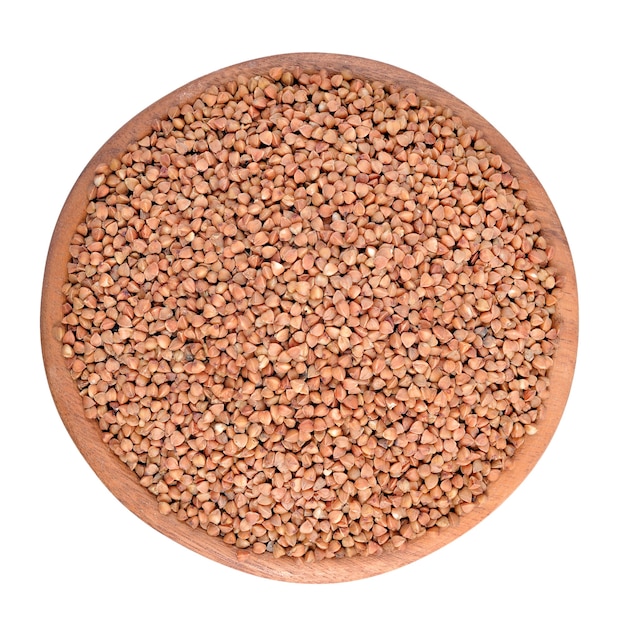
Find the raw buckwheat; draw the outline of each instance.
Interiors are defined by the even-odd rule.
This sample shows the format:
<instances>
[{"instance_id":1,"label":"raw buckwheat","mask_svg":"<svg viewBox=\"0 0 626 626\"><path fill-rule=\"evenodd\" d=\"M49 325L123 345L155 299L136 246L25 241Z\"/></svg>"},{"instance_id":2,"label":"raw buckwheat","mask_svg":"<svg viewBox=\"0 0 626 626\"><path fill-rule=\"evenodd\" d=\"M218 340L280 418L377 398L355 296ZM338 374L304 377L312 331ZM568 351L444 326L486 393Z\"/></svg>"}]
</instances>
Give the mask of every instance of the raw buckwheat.
<instances>
[{"instance_id":1,"label":"raw buckwheat","mask_svg":"<svg viewBox=\"0 0 626 626\"><path fill-rule=\"evenodd\" d=\"M526 437L537 430L557 337L553 319L558 295L550 248L516 175L480 134L446 107L428 101L413 91L341 73L275 68L265 76L245 77L209 89L195 100L172 108L118 158L96 169L85 216L71 240L64 310L63 354L84 401L85 417L97 421L105 441L154 496L159 510L242 550L315 560L331 557L375 554L416 539L430 528L452 525L484 498Z\"/></svg>"}]
</instances>

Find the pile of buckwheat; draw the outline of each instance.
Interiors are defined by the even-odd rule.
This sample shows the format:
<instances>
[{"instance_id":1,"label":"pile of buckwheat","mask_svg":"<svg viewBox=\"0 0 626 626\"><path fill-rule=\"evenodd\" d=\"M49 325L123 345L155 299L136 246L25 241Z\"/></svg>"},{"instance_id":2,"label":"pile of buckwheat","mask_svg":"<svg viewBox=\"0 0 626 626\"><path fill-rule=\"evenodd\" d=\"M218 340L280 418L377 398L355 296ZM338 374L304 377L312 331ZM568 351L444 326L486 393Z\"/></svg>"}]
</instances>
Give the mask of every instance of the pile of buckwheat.
<instances>
[{"instance_id":1,"label":"pile of buckwheat","mask_svg":"<svg viewBox=\"0 0 626 626\"><path fill-rule=\"evenodd\" d=\"M73 235L65 289L63 354L83 398L85 417L97 421L107 444L155 497L159 510L243 550L317 560L332 557L376 554L419 537L430 528L451 526L483 499L540 417L557 336L553 320L557 295L550 248L514 174L481 136L446 107L431 103L413 91L340 73L276 70L215 86L194 101L173 108L119 158L96 169L84 220Z\"/></svg>"}]
</instances>

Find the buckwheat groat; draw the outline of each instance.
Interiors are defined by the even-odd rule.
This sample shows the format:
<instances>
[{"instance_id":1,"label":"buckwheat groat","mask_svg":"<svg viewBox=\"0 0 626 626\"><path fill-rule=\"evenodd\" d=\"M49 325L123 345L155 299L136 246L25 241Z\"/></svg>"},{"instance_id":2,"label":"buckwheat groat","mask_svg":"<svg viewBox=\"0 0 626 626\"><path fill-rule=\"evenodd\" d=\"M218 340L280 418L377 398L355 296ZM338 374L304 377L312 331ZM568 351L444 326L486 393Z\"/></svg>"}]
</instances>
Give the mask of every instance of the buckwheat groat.
<instances>
[{"instance_id":1,"label":"buckwheat groat","mask_svg":"<svg viewBox=\"0 0 626 626\"><path fill-rule=\"evenodd\" d=\"M541 226L513 173L476 130L448 110L414 92L344 74L310 73L277 68L264 75L215 86L193 102L179 104L117 159L96 169L85 216L72 239L65 291L63 353L84 400L85 417L96 420L109 447L154 495L159 510L243 550L310 559L373 554L402 546L434 526L450 526L482 500L527 437L537 430L558 332L552 318L559 291Z\"/></svg>"}]
</instances>

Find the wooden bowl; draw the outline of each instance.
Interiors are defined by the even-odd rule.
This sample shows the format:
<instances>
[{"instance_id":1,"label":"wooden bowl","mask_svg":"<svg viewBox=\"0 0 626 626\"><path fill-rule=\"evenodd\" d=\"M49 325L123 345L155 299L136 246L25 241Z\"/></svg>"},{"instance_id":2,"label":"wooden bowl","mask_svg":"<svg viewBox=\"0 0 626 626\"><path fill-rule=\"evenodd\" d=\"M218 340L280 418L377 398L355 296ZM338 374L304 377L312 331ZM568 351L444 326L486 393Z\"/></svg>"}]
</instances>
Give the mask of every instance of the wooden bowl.
<instances>
[{"instance_id":1,"label":"wooden bowl","mask_svg":"<svg viewBox=\"0 0 626 626\"><path fill-rule=\"evenodd\" d=\"M578 313L575 274L568 244L556 212L540 183L520 156L504 137L474 110L437 86L407 71L375 61L349 56L310 53L282 55L258 59L222 69L195 80L164 97L137 115L112 136L93 157L78 178L62 209L52 237L46 264L41 305L41 337L43 358L50 388L59 413L73 441L93 470L113 494L130 510L155 529L186 547L224 565L266 578L303 583L324 583L354 580L383 573L420 559L452 541L480 522L505 500L527 476L549 444L564 410L574 372L578 334ZM550 375L550 393L535 435L528 438L514 456L513 468L503 472L498 481L490 485L485 503L462 517L458 526L431 530L421 537L410 542L405 550L384 552L382 556L334 558L308 564L290 557L275 558L268 554L240 559L233 547L179 521L172 515L165 516L158 512L154 496L139 484L137 477L111 451L103 441L97 423L84 417L81 398L64 362L58 330L61 325L62 285L66 282L70 238L85 214L88 190L93 180L94 167L122 154L129 143L149 133L153 120L164 117L170 106L192 101L210 86L223 84L239 75L257 75L277 66L299 67L305 70L325 69L335 72L348 68L357 76L413 88L433 102L447 105L468 124L482 130L487 140L509 165L528 195L527 204L538 211L545 239L554 247L553 264L559 277L561 291L555 318L560 328L560 338Z\"/></svg>"}]
</instances>

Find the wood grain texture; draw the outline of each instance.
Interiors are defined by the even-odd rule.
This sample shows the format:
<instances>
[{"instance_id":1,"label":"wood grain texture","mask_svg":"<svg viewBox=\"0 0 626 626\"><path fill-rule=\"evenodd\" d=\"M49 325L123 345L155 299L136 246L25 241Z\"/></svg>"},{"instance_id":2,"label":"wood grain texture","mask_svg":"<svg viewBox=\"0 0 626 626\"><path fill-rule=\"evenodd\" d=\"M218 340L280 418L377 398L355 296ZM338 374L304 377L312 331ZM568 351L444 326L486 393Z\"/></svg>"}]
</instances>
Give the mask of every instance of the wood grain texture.
<instances>
[{"instance_id":1,"label":"wood grain texture","mask_svg":"<svg viewBox=\"0 0 626 626\"><path fill-rule=\"evenodd\" d=\"M219 563L261 577L300 583L323 583L349 581L377 575L405 565L432 553L469 530L493 511L520 485L546 449L559 423L567 401L575 367L578 338L578 304L575 274L569 247L557 214L541 184L520 156L504 137L475 111L455 97L421 77L396 67L363 58L330 54L302 53L261 58L222 69L195 80L166 96L141 112L115 133L95 155L79 176L62 209L52 236L45 269L40 316L42 355L51 392L58 411L71 438L93 470L107 487L128 509L155 529L186 547ZM305 70L326 69L333 72L349 68L356 76L414 88L421 95L435 102L447 105L468 124L482 130L486 139L510 166L521 187L528 192L528 205L538 211L545 237L555 250L553 261L561 289L556 318L560 331L559 343L550 375L550 394L538 424L538 434L528 438L516 454L512 469L503 472L499 480L490 486L486 503L462 518L459 527L443 529L432 529L401 552L388 552L381 556L334 559L308 565L288 557L276 559L270 555L256 556L251 554L244 560L238 560L235 549L201 530L194 530L171 515L163 516L158 512L155 498L139 484L138 479L104 444L97 424L84 418L80 396L61 355L61 345L54 332L61 322L62 286L66 280L70 238L84 215L95 166L123 153L129 143L149 133L154 120L163 118L169 106L193 100L211 85L221 84L240 75L249 76L265 72L276 66L299 67Z\"/></svg>"}]
</instances>

